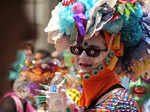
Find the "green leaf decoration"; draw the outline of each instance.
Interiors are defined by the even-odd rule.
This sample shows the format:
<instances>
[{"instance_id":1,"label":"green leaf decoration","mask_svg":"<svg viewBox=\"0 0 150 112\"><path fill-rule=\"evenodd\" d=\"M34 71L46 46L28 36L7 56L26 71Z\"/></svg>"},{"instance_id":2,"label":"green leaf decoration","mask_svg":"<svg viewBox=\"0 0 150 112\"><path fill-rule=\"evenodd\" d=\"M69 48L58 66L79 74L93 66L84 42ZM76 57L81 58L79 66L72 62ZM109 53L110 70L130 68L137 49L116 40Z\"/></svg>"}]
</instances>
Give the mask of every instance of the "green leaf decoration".
<instances>
[{"instance_id":1,"label":"green leaf decoration","mask_svg":"<svg viewBox=\"0 0 150 112\"><path fill-rule=\"evenodd\" d=\"M125 5L123 4L119 4L117 8L118 12L122 15L124 14L125 9Z\"/></svg>"},{"instance_id":2,"label":"green leaf decoration","mask_svg":"<svg viewBox=\"0 0 150 112\"><path fill-rule=\"evenodd\" d=\"M125 14L127 18L128 20L130 15L130 10L127 8L125 8Z\"/></svg>"},{"instance_id":3,"label":"green leaf decoration","mask_svg":"<svg viewBox=\"0 0 150 112\"><path fill-rule=\"evenodd\" d=\"M132 3L129 2L126 4L128 9L129 9L134 13L135 12L134 9L134 5L133 7Z\"/></svg>"},{"instance_id":4,"label":"green leaf decoration","mask_svg":"<svg viewBox=\"0 0 150 112\"><path fill-rule=\"evenodd\" d=\"M73 43L76 39L78 33L75 22L74 23L72 29L72 30L70 38L70 42Z\"/></svg>"}]
</instances>

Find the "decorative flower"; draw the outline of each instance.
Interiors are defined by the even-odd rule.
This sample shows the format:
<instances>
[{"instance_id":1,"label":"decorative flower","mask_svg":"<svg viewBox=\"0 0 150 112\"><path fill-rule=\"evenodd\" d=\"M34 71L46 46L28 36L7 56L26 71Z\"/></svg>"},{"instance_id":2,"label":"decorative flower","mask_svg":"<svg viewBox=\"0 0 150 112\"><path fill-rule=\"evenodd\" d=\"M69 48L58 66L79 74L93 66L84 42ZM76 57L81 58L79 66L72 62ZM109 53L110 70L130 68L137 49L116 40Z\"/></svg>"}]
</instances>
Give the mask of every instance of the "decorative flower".
<instances>
[{"instance_id":1,"label":"decorative flower","mask_svg":"<svg viewBox=\"0 0 150 112\"><path fill-rule=\"evenodd\" d=\"M77 2L72 6L72 10L74 14L84 13L85 9L82 3L78 2Z\"/></svg>"}]
</instances>

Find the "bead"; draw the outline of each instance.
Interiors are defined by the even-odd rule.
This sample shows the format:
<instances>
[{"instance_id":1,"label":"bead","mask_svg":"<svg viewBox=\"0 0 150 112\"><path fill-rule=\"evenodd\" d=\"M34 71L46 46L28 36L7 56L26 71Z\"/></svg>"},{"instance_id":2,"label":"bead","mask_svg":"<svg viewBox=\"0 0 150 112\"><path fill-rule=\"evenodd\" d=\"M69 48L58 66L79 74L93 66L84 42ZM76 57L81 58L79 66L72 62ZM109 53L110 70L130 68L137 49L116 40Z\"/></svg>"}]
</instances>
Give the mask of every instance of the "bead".
<instances>
[{"instance_id":1,"label":"bead","mask_svg":"<svg viewBox=\"0 0 150 112\"><path fill-rule=\"evenodd\" d=\"M70 108L68 108L70 107L66 108L66 112L71 112Z\"/></svg>"},{"instance_id":2,"label":"bead","mask_svg":"<svg viewBox=\"0 0 150 112\"><path fill-rule=\"evenodd\" d=\"M114 55L114 51L111 50L108 55L110 55L108 56L112 58Z\"/></svg>"},{"instance_id":3,"label":"bead","mask_svg":"<svg viewBox=\"0 0 150 112\"><path fill-rule=\"evenodd\" d=\"M110 64L111 60L111 59L107 57L106 60L106 64Z\"/></svg>"},{"instance_id":4,"label":"bead","mask_svg":"<svg viewBox=\"0 0 150 112\"><path fill-rule=\"evenodd\" d=\"M88 45L87 41L86 43L85 41L83 45L85 46L83 47L85 47L89 46Z\"/></svg>"},{"instance_id":5,"label":"bead","mask_svg":"<svg viewBox=\"0 0 150 112\"><path fill-rule=\"evenodd\" d=\"M99 65L98 69L100 72L104 70L104 65Z\"/></svg>"},{"instance_id":6,"label":"bead","mask_svg":"<svg viewBox=\"0 0 150 112\"><path fill-rule=\"evenodd\" d=\"M92 75L94 76L98 75L99 71L97 69L93 69L95 70L92 70Z\"/></svg>"},{"instance_id":7,"label":"bead","mask_svg":"<svg viewBox=\"0 0 150 112\"><path fill-rule=\"evenodd\" d=\"M89 74L85 74L84 76L83 74L83 78L86 80L90 79L90 75Z\"/></svg>"}]
</instances>

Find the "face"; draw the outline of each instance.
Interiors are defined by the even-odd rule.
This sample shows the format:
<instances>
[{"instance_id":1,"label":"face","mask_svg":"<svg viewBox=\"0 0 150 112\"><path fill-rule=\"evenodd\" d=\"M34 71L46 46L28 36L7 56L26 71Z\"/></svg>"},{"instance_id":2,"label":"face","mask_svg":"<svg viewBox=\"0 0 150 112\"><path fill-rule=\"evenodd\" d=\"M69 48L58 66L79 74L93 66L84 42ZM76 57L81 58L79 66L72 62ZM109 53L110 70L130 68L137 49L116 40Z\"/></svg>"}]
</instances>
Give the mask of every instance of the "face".
<instances>
[{"instance_id":1,"label":"face","mask_svg":"<svg viewBox=\"0 0 150 112\"><path fill-rule=\"evenodd\" d=\"M104 60L108 53L107 52L107 48L105 42L105 40L99 35L97 36L96 36L90 39L83 41L82 45L79 48L76 44L75 46L77 47L74 47L70 48L71 52L74 54L76 54L75 59L77 68L80 70L84 70L89 71L93 69L94 68L98 67L98 65L102 64L103 60Z\"/></svg>"},{"instance_id":2,"label":"face","mask_svg":"<svg viewBox=\"0 0 150 112\"><path fill-rule=\"evenodd\" d=\"M26 61L27 59L30 63L32 60L32 51L29 49L24 49L24 52L26 56Z\"/></svg>"},{"instance_id":3,"label":"face","mask_svg":"<svg viewBox=\"0 0 150 112\"><path fill-rule=\"evenodd\" d=\"M129 85L129 89L132 96L139 105L140 105L142 104L142 106L144 102L150 98L150 71L146 71L144 72L139 76L135 77L135 75L133 78L133 76L129 79L131 79Z\"/></svg>"},{"instance_id":4,"label":"face","mask_svg":"<svg viewBox=\"0 0 150 112\"><path fill-rule=\"evenodd\" d=\"M42 54L40 53L36 53L34 57L35 63L35 65L34 63L35 67L37 67L41 66L43 59L42 58Z\"/></svg>"}]
</instances>

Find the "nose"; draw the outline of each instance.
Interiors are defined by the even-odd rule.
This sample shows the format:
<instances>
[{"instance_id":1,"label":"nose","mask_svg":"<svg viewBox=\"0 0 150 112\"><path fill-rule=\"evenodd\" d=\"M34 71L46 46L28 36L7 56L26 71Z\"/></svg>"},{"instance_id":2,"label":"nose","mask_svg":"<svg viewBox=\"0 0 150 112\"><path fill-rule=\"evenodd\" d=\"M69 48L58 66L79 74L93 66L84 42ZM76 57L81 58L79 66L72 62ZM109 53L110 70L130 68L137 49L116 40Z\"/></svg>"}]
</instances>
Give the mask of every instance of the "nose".
<instances>
[{"instance_id":1,"label":"nose","mask_svg":"<svg viewBox=\"0 0 150 112\"><path fill-rule=\"evenodd\" d=\"M140 76L137 81L137 85L139 88L142 84L142 80Z\"/></svg>"},{"instance_id":2,"label":"nose","mask_svg":"<svg viewBox=\"0 0 150 112\"><path fill-rule=\"evenodd\" d=\"M86 57L87 57L87 55L85 51L84 50L80 56L81 58Z\"/></svg>"}]
</instances>

